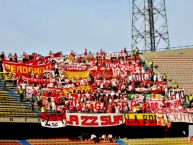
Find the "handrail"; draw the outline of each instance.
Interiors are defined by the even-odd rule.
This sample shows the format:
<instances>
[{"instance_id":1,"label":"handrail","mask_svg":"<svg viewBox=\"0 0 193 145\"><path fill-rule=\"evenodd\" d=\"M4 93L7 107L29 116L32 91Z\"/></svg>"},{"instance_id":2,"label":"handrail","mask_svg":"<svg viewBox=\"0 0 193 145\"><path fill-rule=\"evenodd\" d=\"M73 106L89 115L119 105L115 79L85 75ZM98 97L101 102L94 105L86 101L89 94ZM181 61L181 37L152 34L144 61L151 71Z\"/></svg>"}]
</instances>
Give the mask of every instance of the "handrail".
<instances>
[{"instance_id":1,"label":"handrail","mask_svg":"<svg viewBox=\"0 0 193 145\"><path fill-rule=\"evenodd\" d=\"M193 45L186 45L188 46L183 46L171 47L167 49L165 48L161 48L155 50L157 51L161 51L168 50L181 49L193 48ZM140 52L151 52L149 51L141 50Z\"/></svg>"}]
</instances>

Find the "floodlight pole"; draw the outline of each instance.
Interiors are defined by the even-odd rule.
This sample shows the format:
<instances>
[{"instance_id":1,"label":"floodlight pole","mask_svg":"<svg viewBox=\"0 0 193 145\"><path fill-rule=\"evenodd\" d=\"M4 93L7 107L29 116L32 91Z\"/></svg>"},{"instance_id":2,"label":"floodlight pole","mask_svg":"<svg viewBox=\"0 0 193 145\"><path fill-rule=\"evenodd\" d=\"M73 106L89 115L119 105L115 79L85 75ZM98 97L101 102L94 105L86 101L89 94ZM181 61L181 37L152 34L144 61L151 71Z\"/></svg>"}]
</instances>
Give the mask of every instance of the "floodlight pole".
<instances>
[{"instance_id":1,"label":"floodlight pole","mask_svg":"<svg viewBox=\"0 0 193 145\"><path fill-rule=\"evenodd\" d=\"M140 51L155 51L159 48L163 48L168 49L170 48L169 37L167 21L166 9L165 4L165 0L132 0L132 42L131 47L132 51L137 47L138 47Z\"/></svg>"}]
</instances>

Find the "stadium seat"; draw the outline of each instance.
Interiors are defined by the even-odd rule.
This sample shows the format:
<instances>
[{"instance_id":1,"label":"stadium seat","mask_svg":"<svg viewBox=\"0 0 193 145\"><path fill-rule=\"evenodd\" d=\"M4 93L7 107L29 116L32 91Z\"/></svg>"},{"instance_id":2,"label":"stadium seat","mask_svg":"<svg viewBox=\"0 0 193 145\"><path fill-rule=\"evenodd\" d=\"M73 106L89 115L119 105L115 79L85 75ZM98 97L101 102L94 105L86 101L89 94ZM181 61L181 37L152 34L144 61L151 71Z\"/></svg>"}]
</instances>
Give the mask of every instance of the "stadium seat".
<instances>
[{"instance_id":1,"label":"stadium seat","mask_svg":"<svg viewBox=\"0 0 193 145\"><path fill-rule=\"evenodd\" d=\"M190 87L189 83L193 83L192 82L193 75L193 66L192 68L193 60L193 52L182 53L178 53L174 50L170 50L174 52L170 52L172 53L168 54L169 53L156 55L153 57L151 57L154 62L154 66L158 65L158 67L157 69L161 74L166 73L167 77L168 75L168 80L172 79L171 83L177 82L179 85L179 86L184 88L185 92L185 94L193 93L193 89L192 84ZM150 56L146 55L143 56L149 61ZM191 79L191 82L190 81Z\"/></svg>"}]
</instances>

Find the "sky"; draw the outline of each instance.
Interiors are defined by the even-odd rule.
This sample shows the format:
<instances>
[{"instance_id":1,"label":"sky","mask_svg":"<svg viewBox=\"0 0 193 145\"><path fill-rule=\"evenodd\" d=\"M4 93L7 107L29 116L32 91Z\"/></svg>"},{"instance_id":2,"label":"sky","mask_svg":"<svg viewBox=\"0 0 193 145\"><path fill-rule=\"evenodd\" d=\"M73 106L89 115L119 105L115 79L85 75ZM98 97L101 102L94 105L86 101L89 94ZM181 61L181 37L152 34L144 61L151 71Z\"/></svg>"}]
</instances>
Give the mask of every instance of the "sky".
<instances>
[{"instance_id":1,"label":"sky","mask_svg":"<svg viewBox=\"0 0 193 145\"><path fill-rule=\"evenodd\" d=\"M61 51L66 55L71 49L80 54L82 54L86 47L88 51L95 52L101 49L111 52L115 52L119 51L125 47L129 50L131 50L131 9L128 7L132 5L132 0L107 0L0 0L0 51L4 51L7 56L9 52L21 54L24 51L30 54L30 53L35 52L44 55L48 55L49 51L56 52ZM166 0L166 9L168 21L170 44L171 47L193 45L193 18L192 20L193 12L193 0Z\"/></svg>"}]
</instances>

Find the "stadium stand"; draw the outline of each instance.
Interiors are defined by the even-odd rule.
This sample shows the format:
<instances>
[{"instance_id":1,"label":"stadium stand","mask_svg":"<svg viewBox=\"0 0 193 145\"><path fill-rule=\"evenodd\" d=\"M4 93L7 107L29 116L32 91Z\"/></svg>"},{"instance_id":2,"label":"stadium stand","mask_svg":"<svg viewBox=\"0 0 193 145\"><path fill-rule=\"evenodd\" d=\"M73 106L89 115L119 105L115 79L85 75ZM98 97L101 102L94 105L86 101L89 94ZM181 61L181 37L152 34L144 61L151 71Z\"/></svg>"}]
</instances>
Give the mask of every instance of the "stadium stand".
<instances>
[{"instance_id":1,"label":"stadium stand","mask_svg":"<svg viewBox=\"0 0 193 145\"><path fill-rule=\"evenodd\" d=\"M160 74L166 73L168 80L172 80L170 81L173 85L176 81L177 82L180 88L184 88L185 89L185 93L188 95L191 93L193 93L193 66L193 48L187 48L189 49L184 49L170 50L162 51L147 53L143 53L143 55L147 60L148 62L151 58L152 59L156 68L154 67ZM171 83L170 86L172 86Z\"/></svg>"},{"instance_id":2,"label":"stadium stand","mask_svg":"<svg viewBox=\"0 0 193 145\"><path fill-rule=\"evenodd\" d=\"M5 121L1 118L27 118L37 118L38 116L37 114L33 114L35 113L29 109L31 108L25 106L23 103L19 102L18 96L16 92L15 94L14 91L17 92L17 89L15 89L11 88L10 84L8 81L7 84L6 90L2 88L2 82L0 82L0 114L1 121Z\"/></svg>"},{"instance_id":3,"label":"stadium stand","mask_svg":"<svg viewBox=\"0 0 193 145\"><path fill-rule=\"evenodd\" d=\"M178 94L168 94L169 92L167 85L172 86L171 81L166 81L162 78L158 77L154 80L154 74L159 74L166 73L170 79L171 70L169 65L165 71L158 70L161 66L160 59L165 58L165 53L159 58L153 53L136 54L121 50L120 53L103 52L102 50L94 56L91 54L88 55L85 48L84 56L75 54L72 50L66 57L60 52L54 53L50 52L48 56L42 56L36 53L29 55L26 53L23 54L23 60L18 63L11 60L3 60L3 79L0 83L1 90L0 101L0 118L24 118L24 122L29 118L35 118L44 128L59 128L66 127L64 131L69 127L98 127L123 126L121 127L130 126L159 126L161 131L160 134L163 134L165 128L169 128L173 122L167 120L166 113L180 112L192 112L191 108L186 109L185 104L184 96L177 97ZM34 139L26 140L31 144L54 144L54 142L61 144L91 144L95 143L91 141L85 142L74 139L63 139ZM105 134L100 131L100 137L108 140L120 138L120 134L116 135L115 129L113 132L106 132ZM92 138L91 132L87 133L85 128L80 140L94 139L95 142L99 136ZM154 63L153 71L149 68L152 68L149 63L150 57ZM168 60L164 59L163 64L168 63ZM99 144L110 144L106 142L99 142ZM7 81L6 88L3 84ZM112 134L114 137L106 137ZM38 117L41 112L41 119ZM124 137L126 133L122 131ZM81 136L76 135L77 139ZM190 122L188 119L184 122ZM46 133L45 137L48 137Z\"/></svg>"}]
</instances>

